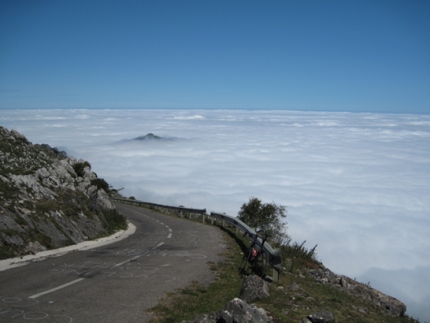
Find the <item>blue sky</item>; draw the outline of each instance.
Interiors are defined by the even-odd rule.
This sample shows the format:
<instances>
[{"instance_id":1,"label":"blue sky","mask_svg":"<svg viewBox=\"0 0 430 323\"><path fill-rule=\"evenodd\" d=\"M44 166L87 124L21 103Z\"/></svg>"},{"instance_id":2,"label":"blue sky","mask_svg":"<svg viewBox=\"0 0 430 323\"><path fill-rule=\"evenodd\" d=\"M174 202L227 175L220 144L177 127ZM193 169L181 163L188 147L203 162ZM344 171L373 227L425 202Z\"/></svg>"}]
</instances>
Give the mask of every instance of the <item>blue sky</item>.
<instances>
[{"instance_id":1,"label":"blue sky","mask_svg":"<svg viewBox=\"0 0 430 323\"><path fill-rule=\"evenodd\" d=\"M426 1L137 1L2 1L0 5L0 109L35 108L149 108L200 109L273 109L399 113L430 113L430 2Z\"/></svg>"}]
</instances>

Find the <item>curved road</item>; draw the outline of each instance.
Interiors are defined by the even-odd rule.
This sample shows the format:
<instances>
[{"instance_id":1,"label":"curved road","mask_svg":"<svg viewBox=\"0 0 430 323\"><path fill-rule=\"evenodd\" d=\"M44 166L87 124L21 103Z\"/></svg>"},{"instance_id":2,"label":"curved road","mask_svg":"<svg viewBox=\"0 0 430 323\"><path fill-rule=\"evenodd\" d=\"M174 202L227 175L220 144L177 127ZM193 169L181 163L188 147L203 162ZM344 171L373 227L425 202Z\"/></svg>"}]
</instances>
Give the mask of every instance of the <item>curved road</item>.
<instances>
[{"instance_id":1,"label":"curved road","mask_svg":"<svg viewBox=\"0 0 430 323\"><path fill-rule=\"evenodd\" d=\"M156 213L143 208L121 204L117 204L117 209L126 216L136 227L136 233L126 239L92 250L72 252L62 256L43 260L0 272L0 322L17 323L25 322L60 323L70 323L74 322L89 323L146 322L151 318L144 311L154 306L165 294L187 286L193 281L208 283L213 278L207 262L218 262L224 248L222 232L214 227Z\"/></svg>"}]
</instances>

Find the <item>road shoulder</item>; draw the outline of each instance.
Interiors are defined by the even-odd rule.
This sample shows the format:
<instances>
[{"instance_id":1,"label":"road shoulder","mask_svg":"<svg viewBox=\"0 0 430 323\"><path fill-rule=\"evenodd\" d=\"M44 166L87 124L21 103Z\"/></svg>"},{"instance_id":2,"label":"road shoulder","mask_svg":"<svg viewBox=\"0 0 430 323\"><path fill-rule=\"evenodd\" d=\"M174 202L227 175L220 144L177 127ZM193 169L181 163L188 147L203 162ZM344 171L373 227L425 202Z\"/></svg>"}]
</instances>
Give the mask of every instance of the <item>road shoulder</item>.
<instances>
[{"instance_id":1,"label":"road shoulder","mask_svg":"<svg viewBox=\"0 0 430 323\"><path fill-rule=\"evenodd\" d=\"M3 260L0 260L0 271L2 271L21 266L25 265L31 262L40 261L52 257L57 257L66 254L70 252L81 250L88 250L106 245L123 240L136 232L136 227L129 221L127 230L121 230L117 232L110 236L97 239L96 240L86 241L73 245L61 248L39 252L33 255L27 255L20 257L11 258Z\"/></svg>"}]
</instances>

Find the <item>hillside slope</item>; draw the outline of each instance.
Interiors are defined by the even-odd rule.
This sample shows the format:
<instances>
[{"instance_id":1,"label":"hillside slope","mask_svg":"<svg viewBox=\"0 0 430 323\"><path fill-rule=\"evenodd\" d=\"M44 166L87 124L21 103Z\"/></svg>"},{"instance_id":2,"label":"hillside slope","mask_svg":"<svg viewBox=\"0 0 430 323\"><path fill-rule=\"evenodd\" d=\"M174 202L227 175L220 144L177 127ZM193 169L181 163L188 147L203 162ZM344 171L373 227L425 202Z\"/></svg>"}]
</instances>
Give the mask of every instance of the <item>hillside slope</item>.
<instances>
[{"instance_id":1,"label":"hillside slope","mask_svg":"<svg viewBox=\"0 0 430 323\"><path fill-rule=\"evenodd\" d=\"M0 127L0 259L26 254L73 244L109 234L118 229L126 228L126 219L118 214L108 198L109 186L105 180L97 178L88 162L69 157L65 153L46 145L34 145L18 132Z\"/></svg>"}]
</instances>

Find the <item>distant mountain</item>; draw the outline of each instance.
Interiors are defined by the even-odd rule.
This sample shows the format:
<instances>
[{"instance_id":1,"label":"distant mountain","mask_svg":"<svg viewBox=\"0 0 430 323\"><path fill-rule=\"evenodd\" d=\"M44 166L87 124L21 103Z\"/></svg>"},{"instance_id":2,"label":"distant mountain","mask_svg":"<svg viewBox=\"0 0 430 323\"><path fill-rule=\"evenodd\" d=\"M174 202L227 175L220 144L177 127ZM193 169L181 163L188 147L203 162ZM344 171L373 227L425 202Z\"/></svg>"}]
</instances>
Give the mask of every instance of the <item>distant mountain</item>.
<instances>
[{"instance_id":1,"label":"distant mountain","mask_svg":"<svg viewBox=\"0 0 430 323\"><path fill-rule=\"evenodd\" d=\"M140 140L138 141L147 140L160 140L164 139L164 138L157 136L151 133L149 133L146 135L137 137L132 140Z\"/></svg>"}]
</instances>

